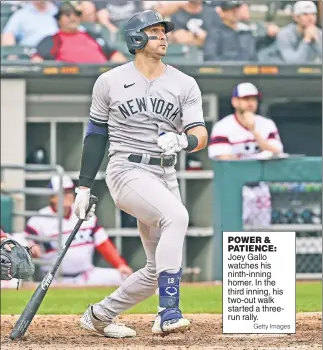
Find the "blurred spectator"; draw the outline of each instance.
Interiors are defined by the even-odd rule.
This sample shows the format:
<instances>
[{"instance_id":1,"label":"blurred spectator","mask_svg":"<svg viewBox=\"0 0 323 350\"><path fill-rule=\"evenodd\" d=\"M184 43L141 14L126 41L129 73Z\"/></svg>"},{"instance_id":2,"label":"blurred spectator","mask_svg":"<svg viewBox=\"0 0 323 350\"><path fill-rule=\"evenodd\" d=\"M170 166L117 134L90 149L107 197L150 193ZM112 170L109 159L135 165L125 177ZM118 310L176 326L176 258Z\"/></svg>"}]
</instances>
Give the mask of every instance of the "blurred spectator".
<instances>
[{"instance_id":1,"label":"blurred spectator","mask_svg":"<svg viewBox=\"0 0 323 350\"><path fill-rule=\"evenodd\" d=\"M204 1L203 6L205 16L204 17L204 26L209 29L219 26L222 22L220 15L221 8L220 7L222 3L222 1L217 1L213 0L211 1Z\"/></svg>"},{"instance_id":2,"label":"blurred spectator","mask_svg":"<svg viewBox=\"0 0 323 350\"><path fill-rule=\"evenodd\" d=\"M258 101L260 94L256 86L248 82L238 84L234 89L231 100L232 105L234 109L234 113L223 118L214 125L211 132L208 153L210 159L215 160L232 160L253 158L258 159L263 159L270 158L274 155L278 155L284 151L276 125L272 120L256 114L258 107ZM244 225L258 226L268 226L271 222L271 198L268 184L260 182L243 188L243 221Z\"/></svg>"},{"instance_id":3,"label":"blurred spectator","mask_svg":"<svg viewBox=\"0 0 323 350\"><path fill-rule=\"evenodd\" d=\"M243 25L248 26L251 31L256 39L256 47L257 51L261 49L265 48L272 44L275 40L278 33L279 33L280 29L275 23L265 23L262 21L255 21L251 18L250 7L248 3L244 2L239 8L238 13L238 18L240 22L239 24L242 28Z\"/></svg>"},{"instance_id":4,"label":"blurred spectator","mask_svg":"<svg viewBox=\"0 0 323 350\"><path fill-rule=\"evenodd\" d=\"M96 34L89 31L83 31L79 30L81 22L81 12L69 3L66 3L60 7L58 14L56 16L59 26L59 31L57 34L44 38L37 47L37 51L31 60L34 62L41 62L44 60L53 60L72 63L105 63L109 60L113 62L126 62L127 60L123 54L115 50L108 45L105 40Z\"/></svg>"},{"instance_id":5,"label":"blurred spectator","mask_svg":"<svg viewBox=\"0 0 323 350\"><path fill-rule=\"evenodd\" d=\"M187 1L181 1L171 2L173 3L168 5L156 6L155 9L164 17L171 17L171 21L175 24L175 30L167 35L169 42L181 44L192 45L201 47L203 46L208 29L205 25L211 23L208 19L212 16L216 17L217 15L214 10L211 14L208 7L206 12L204 8L203 0L191 0Z\"/></svg>"},{"instance_id":6,"label":"blurred spectator","mask_svg":"<svg viewBox=\"0 0 323 350\"><path fill-rule=\"evenodd\" d=\"M97 22L96 8L93 2L91 1L80 1L78 7L77 7L81 12L82 14L81 21L87 23L92 23Z\"/></svg>"},{"instance_id":7,"label":"blurred spectator","mask_svg":"<svg viewBox=\"0 0 323 350\"><path fill-rule=\"evenodd\" d=\"M148 1L144 0L143 3L144 10L154 10L158 12L164 7L165 8L173 4L174 3L178 3L179 1L166 0L162 1ZM184 2L183 0L182 2Z\"/></svg>"},{"instance_id":8,"label":"blurred spectator","mask_svg":"<svg viewBox=\"0 0 323 350\"><path fill-rule=\"evenodd\" d=\"M277 37L277 46L278 52L284 62L298 64L321 62L322 58L322 31L316 26L317 18L317 8L312 1L299 1L295 3L293 10L294 18L295 23L289 24L282 29Z\"/></svg>"},{"instance_id":9,"label":"blurred spectator","mask_svg":"<svg viewBox=\"0 0 323 350\"><path fill-rule=\"evenodd\" d=\"M101 0L99 1L93 1L96 8L97 14L98 22L105 26L108 30L114 33L119 31L118 30L122 27L125 22L137 12L143 11L143 2L140 0L131 0L133 1L125 0Z\"/></svg>"},{"instance_id":10,"label":"blurred spectator","mask_svg":"<svg viewBox=\"0 0 323 350\"><path fill-rule=\"evenodd\" d=\"M120 285L124 277L128 277L133 271L119 254L101 226L99 224L96 215L82 224L63 261L61 267L61 271L63 275L62 283L67 284L90 285ZM34 238L35 236L45 238L50 238L53 240L45 243L31 242L33 258L42 258L47 261L55 258L60 250L57 240L59 233L59 221L56 216L52 217L34 216L28 220L25 230L27 237ZM74 198L74 184L70 177L63 175L62 184L64 191L64 217L62 221L62 243L63 245L76 224L78 220L72 209ZM40 213L50 215L58 212L58 195L51 195L49 205L39 210ZM107 262L108 262L115 268L104 268L94 267L92 262L95 249L99 252ZM58 193L60 187L59 182L60 180L58 176L53 176L49 184L50 188ZM43 267L43 273L47 272L46 267Z\"/></svg>"},{"instance_id":11,"label":"blurred spectator","mask_svg":"<svg viewBox=\"0 0 323 350\"><path fill-rule=\"evenodd\" d=\"M97 22L96 9L94 3L91 1L84 0L68 1L64 0L64 1L57 0L53 0L53 1L57 6L59 8L68 2L70 4L73 6L82 13L81 17L81 21L87 23L93 23Z\"/></svg>"},{"instance_id":12,"label":"blurred spectator","mask_svg":"<svg viewBox=\"0 0 323 350\"><path fill-rule=\"evenodd\" d=\"M239 10L244 1L223 1L220 7L219 13L222 20L222 23L208 32L204 46L204 61L254 61L257 59L256 52L256 39L253 35L249 27L243 26L242 29L239 23Z\"/></svg>"},{"instance_id":13,"label":"blurred spectator","mask_svg":"<svg viewBox=\"0 0 323 350\"><path fill-rule=\"evenodd\" d=\"M6 46L20 45L22 46L35 47L45 36L52 35L58 31L57 23L54 17L55 13L57 13L57 8L52 2L42 0L40 1L33 1L27 4L25 4L11 16L3 31L1 45Z\"/></svg>"},{"instance_id":14,"label":"blurred spectator","mask_svg":"<svg viewBox=\"0 0 323 350\"><path fill-rule=\"evenodd\" d=\"M261 157L260 152L267 151L266 153L277 154L281 153L283 148L276 125L272 120L256 114L258 107L258 100L261 96L256 86L248 82L237 85L233 91L231 102L235 112L223 118L214 125L211 133L210 144L208 150L210 159L237 159L255 157L253 156Z\"/></svg>"}]
</instances>

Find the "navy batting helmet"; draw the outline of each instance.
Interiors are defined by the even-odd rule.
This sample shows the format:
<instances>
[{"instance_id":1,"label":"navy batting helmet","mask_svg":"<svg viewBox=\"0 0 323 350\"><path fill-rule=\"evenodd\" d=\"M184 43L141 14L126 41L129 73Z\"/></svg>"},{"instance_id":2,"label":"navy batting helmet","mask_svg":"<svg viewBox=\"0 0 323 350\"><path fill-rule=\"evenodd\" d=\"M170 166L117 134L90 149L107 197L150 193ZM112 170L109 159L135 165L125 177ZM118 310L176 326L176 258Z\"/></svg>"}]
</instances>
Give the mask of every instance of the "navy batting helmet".
<instances>
[{"instance_id":1,"label":"navy batting helmet","mask_svg":"<svg viewBox=\"0 0 323 350\"><path fill-rule=\"evenodd\" d=\"M135 50L142 49L144 48L150 38L147 35L143 30L148 27L156 24L160 24L164 25L165 29L165 34L171 31L176 27L172 22L164 20L160 13L152 10L147 10L136 14L131 18L129 20L125 28L125 38L128 49L131 54L135 54Z\"/></svg>"}]
</instances>

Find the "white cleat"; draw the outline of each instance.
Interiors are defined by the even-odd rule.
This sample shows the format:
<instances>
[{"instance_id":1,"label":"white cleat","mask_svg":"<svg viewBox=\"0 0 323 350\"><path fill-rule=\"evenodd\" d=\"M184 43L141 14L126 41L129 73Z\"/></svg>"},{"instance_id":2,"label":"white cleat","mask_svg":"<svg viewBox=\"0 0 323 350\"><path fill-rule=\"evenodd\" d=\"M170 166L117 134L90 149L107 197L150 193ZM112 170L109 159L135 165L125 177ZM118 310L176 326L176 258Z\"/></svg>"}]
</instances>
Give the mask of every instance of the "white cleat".
<instances>
[{"instance_id":1,"label":"white cleat","mask_svg":"<svg viewBox=\"0 0 323 350\"><path fill-rule=\"evenodd\" d=\"M190 329L191 324L189 320L184 318L176 319L165 321L163 325L163 329L162 330L161 323L161 316L157 315L152 328L152 333L158 335L166 335L172 333L183 333L188 330Z\"/></svg>"},{"instance_id":2,"label":"white cleat","mask_svg":"<svg viewBox=\"0 0 323 350\"><path fill-rule=\"evenodd\" d=\"M102 321L95 318L92 311L92 306L89 307L85 312L81 318L80 323L81 327L87 330L95 333L99 335L111 338L119 338L136 337L136 331L124 325L119 323Z\"/></svg>"}]
</instances>

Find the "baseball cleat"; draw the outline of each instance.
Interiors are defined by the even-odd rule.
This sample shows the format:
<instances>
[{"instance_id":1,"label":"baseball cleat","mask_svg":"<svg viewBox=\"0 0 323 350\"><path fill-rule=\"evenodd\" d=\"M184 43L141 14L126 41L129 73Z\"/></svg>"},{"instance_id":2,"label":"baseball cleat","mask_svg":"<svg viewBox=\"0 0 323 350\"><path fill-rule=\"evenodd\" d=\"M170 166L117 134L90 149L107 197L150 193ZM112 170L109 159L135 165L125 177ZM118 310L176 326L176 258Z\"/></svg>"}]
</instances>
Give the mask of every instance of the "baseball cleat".
<instances>
[{"instance_id":1,"label":"baseball cleat","mask_svg":"<svg viewBox=\"0 0 323 350\"><path fill-rule=\"evenodd\" d=\"M80 323L81 327L87 330L106 337L113 338L119 338L136 337L136 331L120 323L103 321L99 320L93 313L92 306L89 307L85 312L81 318Z\"/></svg>"},{"instance_id":2,"label":"baseball cleat","mask_svg":"<svg viewBox=\"0 0 323 350\"><path fill-rule=\"evenodd\" d=\"M152 333L158 335L166 335L172 333L177 333L184 332L190 329L191 324L189 320L182 317L181 311L177 308L173 308L169 309L166 309L157 315L152 328Z\"/></svg>"}]
</instances>

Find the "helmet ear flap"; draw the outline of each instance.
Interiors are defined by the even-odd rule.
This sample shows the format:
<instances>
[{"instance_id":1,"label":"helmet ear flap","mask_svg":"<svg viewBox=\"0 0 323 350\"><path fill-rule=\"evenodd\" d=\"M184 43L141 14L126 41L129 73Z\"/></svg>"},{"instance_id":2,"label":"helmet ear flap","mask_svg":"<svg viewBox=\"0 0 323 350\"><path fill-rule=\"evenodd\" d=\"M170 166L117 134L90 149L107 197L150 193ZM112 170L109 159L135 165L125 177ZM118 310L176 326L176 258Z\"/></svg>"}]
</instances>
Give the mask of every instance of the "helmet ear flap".
<instances>
[{"instance_id":1,"label":"helmet ear flap","mask_svg":"<svg viewBox=\"0 0 323 350\"><path fill-rule=\"evenodd\" d=\"M125 33L126 41L126 43L129 49L129 51L131 54L135 54L135 50L139 50L144 48L146 45L148 41L148 37L146 33L144 32L132 31L130 31Z\"/></svg>"}]
</instances>

